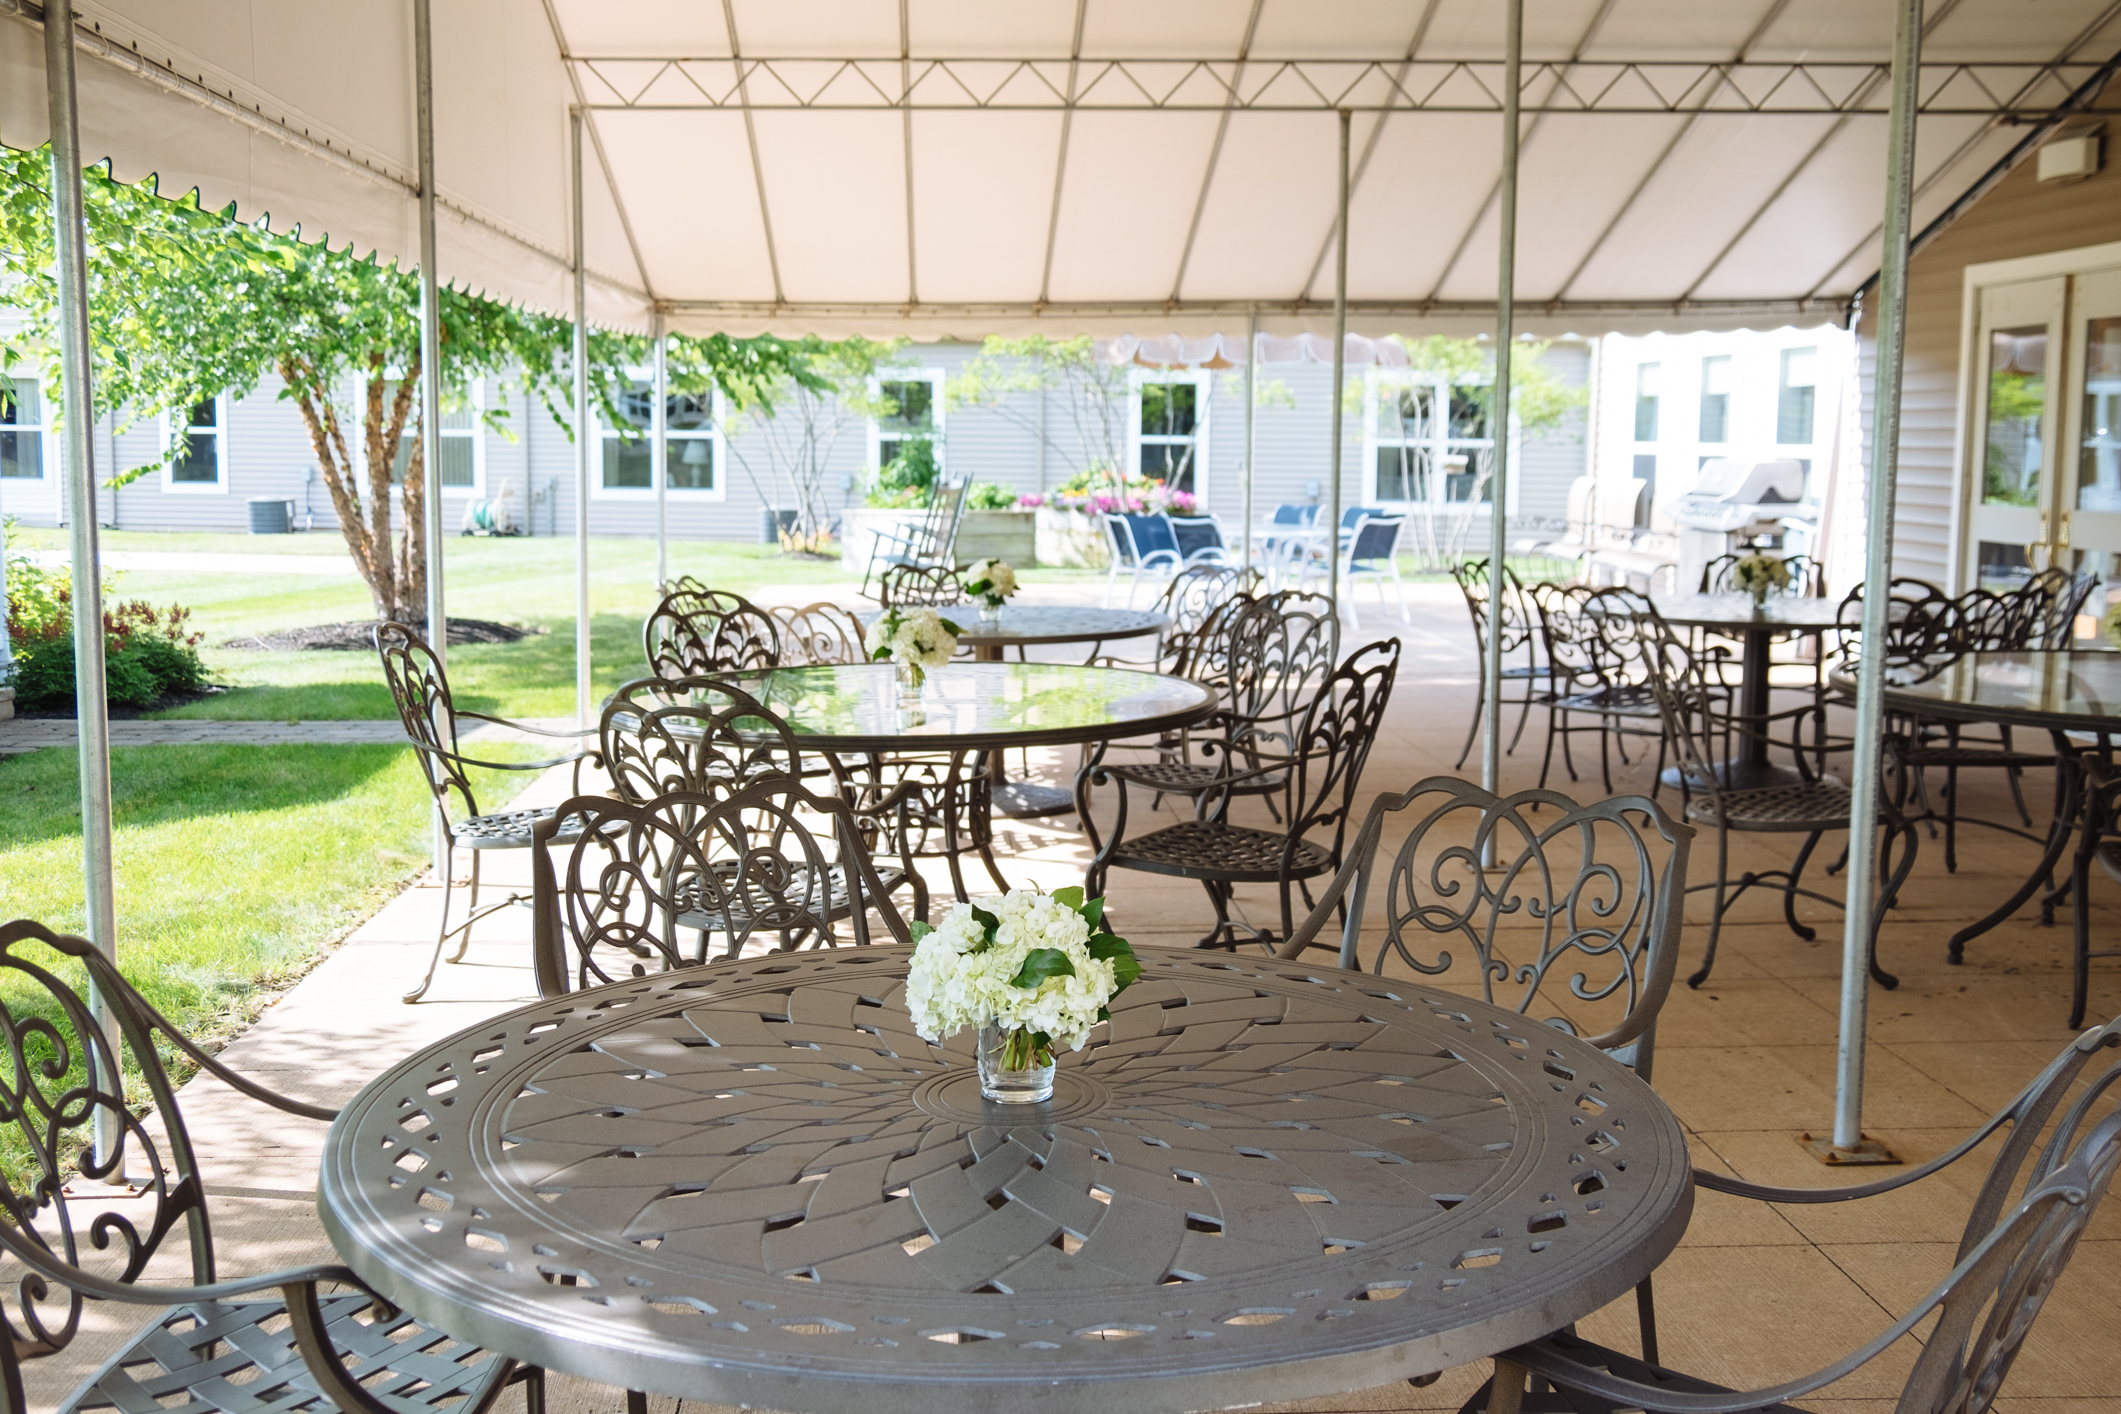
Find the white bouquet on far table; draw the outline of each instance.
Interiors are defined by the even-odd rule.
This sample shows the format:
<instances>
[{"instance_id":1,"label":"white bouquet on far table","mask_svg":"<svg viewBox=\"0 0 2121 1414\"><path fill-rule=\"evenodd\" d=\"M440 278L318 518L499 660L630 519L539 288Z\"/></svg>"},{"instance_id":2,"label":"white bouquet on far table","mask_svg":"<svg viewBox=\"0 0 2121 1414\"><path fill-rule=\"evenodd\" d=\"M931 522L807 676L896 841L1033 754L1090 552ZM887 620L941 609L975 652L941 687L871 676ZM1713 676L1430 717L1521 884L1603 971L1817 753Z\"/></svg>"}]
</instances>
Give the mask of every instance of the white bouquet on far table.
<instances>
[{"instance_id":1,"label":"white bouquet on far table","mask_svg":"<svg viewBox=\"0 0 2121 1414\"><path fill-rule=\"evenodd\" d=\"M1005 561L989 558L973 564L961 573L960 583L963 590L990 610L998 610L1007 599L1018 592L1019 585L1012 566Z\"/></svg>"},{"instance_id":2,"label":"white bouquet on far table","mask_svg":"<svg viewBox=\"0 0 2121 1414\"><path fill-rule=\"evenodd\" d=\"M1750 594L1756 604L1763 603L1769 593L1786 590L1792 582L1792 573L1786 561L1755 548L1734 563L1731 576L1740 589Z\"/></svg>"},{"instance_id":3,"label":"white bouquet on far table","mask_svg":"<svg viewBox=\"0 0 2121 1414\"><path fill-rule=\"evenodd\" d=\"M873 660L889 660L908 670L913 686L920 686L927 670L948 664L956 649L960 627L931 608L904 610L888 608L872 623L865 638L865 646Z\"/></svg>"},{"instance_id":4,"label":"white bouquet on far table","mask_svg":"<svg viewBox=\"0 0 2121 1414\"><path fill-rule=\"evenodd\" d=\"M1080 1051L1094 1025L1110 1018L1109 1001L1141 974L1142 966L1126 941L1103 929L1103 899L1084 902L1079 886L1048 893L1014 889L988 907L957 903L938 928L915 924L916 946L906 985L906 1002L917 1032L935 1042L969 1026L999 1031L1001 1067L1015 1072L1049 1067L1058 1046Z\"/></svg>"}]
</instances>

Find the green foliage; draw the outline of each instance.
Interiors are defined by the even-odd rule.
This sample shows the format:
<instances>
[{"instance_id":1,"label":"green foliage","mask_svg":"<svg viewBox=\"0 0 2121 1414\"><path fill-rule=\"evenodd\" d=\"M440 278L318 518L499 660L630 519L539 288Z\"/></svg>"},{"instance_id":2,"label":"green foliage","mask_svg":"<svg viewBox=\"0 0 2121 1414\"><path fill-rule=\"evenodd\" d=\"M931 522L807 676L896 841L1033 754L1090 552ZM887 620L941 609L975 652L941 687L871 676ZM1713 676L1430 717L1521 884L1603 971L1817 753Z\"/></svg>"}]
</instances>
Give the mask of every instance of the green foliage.
<instances>
[{"instance_id":1,"label":"green foliage","mask_svg":"<svg viewBox=\"0 0 2121 1414\"><path fill-rule=\"evenodd\" d=\"M922 507L927 505L940 471L931 438L919 437L902 440L900 453L878 470L875 487L869 499L870 506Z\"/></svg>"},{"instance_id":2,"label":"green foliage","mask_svg":"<svg viewBox=\"0 0 2121 1414\"><path fill-rule=\"evenodd\" d=\"M1018 495L1015 491L994 482L975 482L967 489L966 509L977 511L1001 511L1012 510L1017 507Z\"/></svg>"},{"instance_id":3,"label":"green foliage","mask_svg":"<svg viewBox=\"0 0 2121 1414\"><path fill-rule=\"evenodd\" d=\"M248 395L270 374L283 381L279 396L299 405L343 531L382 615L420 618L424 579L419 476L407 476L399 543L394 551L388 474L404 437L413 437L412 467L418 470L418 279L413 270L286 234L199 207L197 193L166 201L148 184L128 187L100 166L83 174L90 318L100 414L115 413L119 427L225 393ZM473 379L501 373L519 379L572 436L573 324L444 287L439 302L444 400L464 401ZM0 282L24 317L24 342L42 354L46 386L59 394L56 279L53 273L49 151L0 149ZM772 338L716 338L672 340L673 384L684 393L719 387L740 405L769 408L777 388L811 381L803 345ZM627 368L651 354L647 338L592 328L588 334L590 393L608 425L629 426L619 407ZM505 431L505 412L487 411L487 424ZM355 472L366 461L366 485Z\"/></svg>"},{"instance_id":4,"label":"green foliage","mask_svg":"<svg viewBox=\"0 0 2121 1414\"><path fill-rule=\"evenodd\" d=\"M75 668L71 581L66 573L21 554L10 554L7 561L8 631L14 656L11 679L18 703L26 708L71 704L75 697ZM104 610L106 696L111 705L143 708L166 696L195 693L206 684L207 672L196 647L204 636L190 628L188 610L178 605L160 611L141 599L118 602Z\"/></svg>"},{"instance_id":5,"label":"green foliage","mask_svg":"<svg viewBox=\"0 0 2121 1414\"><path fill-rule=\"evenodd\" d=\"M1129 403L1128 367L1098 360L1090 335L1062 341L1039 335L1022 338L987 337L979 353L945 384L946 407L976 406L987 408L1041 439L1058 456L1081 456L1083 467L1116 466L1123 459ZM1073 428L1073 446L1057 442L1034 405L1013 395L1037 394L1051 388L1062 395L1053 400Z\"/></svg>"},{"instance_id":6,"label":"green foliage","mask_svg":"<svg viewBox=\"0 0 2121 1414\"><path fill-rule=\"evenodd\" d=\"M1558 427L1570 412L1588 405L1588 389L1565 385L1544 362L1552 341L1524 341L1518 343L1513 353L1511 403L1520 430L1528 435ZM1488 341L1434 335L1417 340L1394 336L1407 352L1411 371L1444 375L1487 413L1492 415L1493 349ZM1351 394L1359 386L1351 380Z\"/></svg>"}]
</instances>

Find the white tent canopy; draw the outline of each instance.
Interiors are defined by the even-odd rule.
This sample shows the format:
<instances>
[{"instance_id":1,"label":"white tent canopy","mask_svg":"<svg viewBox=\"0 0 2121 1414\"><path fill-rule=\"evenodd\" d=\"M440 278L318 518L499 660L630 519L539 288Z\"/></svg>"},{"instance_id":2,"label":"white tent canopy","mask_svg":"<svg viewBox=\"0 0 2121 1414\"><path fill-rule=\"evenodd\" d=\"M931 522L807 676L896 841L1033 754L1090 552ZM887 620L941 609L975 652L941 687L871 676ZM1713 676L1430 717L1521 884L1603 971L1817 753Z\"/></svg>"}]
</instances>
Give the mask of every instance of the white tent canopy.
<instances>
[{"instance_id":1,"label":"white tent canopy","mask_svg":"<svg viewBox=\"0 0 2121 1414\"><path fill-rule=\"evenodd\" d=\"M1233 332L1255 310L1268 334L1319 329L1332 299L1337 107L1354 110L1348 315L1359 333L1491 331L1504 7L1498 0L1187 0L1146 6L1110 0L817 0L684 0L454 0L435 9L438 170L442 278L555 312L571 310L567 110L588 110L587 257L592 317L643 332L659 309L672 330L977 337L994 332L1141 334ZM1542 0L1527 18L1517 323L1533 333L1728 327L1825 318L1877 268L1892 8L1843 0ZM410 0L85 0L80 9L83 152L172 190L411 263L417 250ZM2121 17L2111 0L1931 0L1925 45L1914 226L1936 216L2121 51ZM0 0L0 142L27 148L46 138L44 75L33 0Z\"/></svg>"}]
</instances>

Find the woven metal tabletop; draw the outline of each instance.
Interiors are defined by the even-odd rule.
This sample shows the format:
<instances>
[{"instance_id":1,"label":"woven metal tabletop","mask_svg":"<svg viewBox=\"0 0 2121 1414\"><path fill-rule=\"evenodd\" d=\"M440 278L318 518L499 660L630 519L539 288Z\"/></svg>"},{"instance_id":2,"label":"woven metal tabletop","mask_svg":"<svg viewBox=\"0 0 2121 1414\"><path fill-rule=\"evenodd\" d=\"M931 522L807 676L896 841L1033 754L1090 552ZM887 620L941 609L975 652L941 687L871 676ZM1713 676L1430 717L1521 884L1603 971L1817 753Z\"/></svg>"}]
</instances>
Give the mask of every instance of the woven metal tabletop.
<instances>
[{"instance_id":1,"label":"woven metal tabletop","mask_svg":"<svg viewBox=\"0 0 2121 1414\"><path fill-rule=\"evenodd\" d=\"M901 997L906 948L795 954L687 970L532 1005L421 1052L369 1085L331 1130L319 1205L340 1254L380 1293L458 1338L618 1387L817 1414L998 1410L1186 1411L1334 1393L1428 1373L1557 1329L1628 1292L1685 1231L1692 1191L1685 1140L1673 1115L1632 1073L1574 1038L1481 1003L1386 979L1145 947L1145 977L1118 999L1109 1033L1061 1059L1055 1098L1043 1106L994 1106L980 1099L968 1035L936 1048L914 1034Z\"/></svg>"}]
</instances>

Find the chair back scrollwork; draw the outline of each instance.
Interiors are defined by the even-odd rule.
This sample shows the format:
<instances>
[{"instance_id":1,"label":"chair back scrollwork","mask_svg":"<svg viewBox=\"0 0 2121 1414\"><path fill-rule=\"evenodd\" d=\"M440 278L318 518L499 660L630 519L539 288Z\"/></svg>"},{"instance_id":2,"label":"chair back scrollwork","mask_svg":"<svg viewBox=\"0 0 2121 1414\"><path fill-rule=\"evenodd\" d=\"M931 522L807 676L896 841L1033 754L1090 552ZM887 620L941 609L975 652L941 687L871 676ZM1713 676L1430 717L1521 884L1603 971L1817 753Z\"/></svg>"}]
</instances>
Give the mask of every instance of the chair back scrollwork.
<instances>
[{"instance_id":1,"label":"chair back scrollwork","mask_svg":"<svg viewBox=\"0 0 2121 1414\"><path fill-rule=\"evenodd\" d=\"M416 748L416 755L434 801L446 818L451 794L461 800L465 816L479 815L475 794L460 753L456 713L445 669L422 636L408 625L395 622L379 623L371 634L403 729Z\"/></svg>"},{"instance_id":2,"label":"chair back scrollwork","mask_svg":"<svg viewBox=\"0 0 2121 1414\"><path fill-rule=\"evenodd\" d=\"M903 564L890 567L880 576L878 594L879 604L886 609L920 607L947 608L968 602L956 569L947 564Z\"/></svg>"},{"instance_id":3,"label":"chair back scrollwork","mask_svg":"<svg viewBox=\"0 0 2121 1414\"><path fill-rule=\"evenodd\" d=\"M848 610L832 603L817 603L801 607L774 606L767 611L778 625L778 667L855 664L867 661L864 625Z\"/></svg>"},{"instance_id":4,"label":"chair back scrollwork","mask_svg":"<svg viewBox=\"0 0 2121 1414\"><path fill-rule=\"evenodd\" d=\"M13 1237L65 1267L108 1282L131 1283L174 1242L187 1246L192 1283L216 1281L214 1247L197 1159L162 1054L178 1053L255 1098L271 1095L203 1053L134 989L93 943L18 919L0 926L0 968L7 1000L0 1010L0 1129L10 1136L0 1155L0 1221L12 1227ZM67 1347L80 1329L83 1296L40 1273L0 1260L0 1337L17 1357L47 1356ZM100 1027L77 979L85 975L115 1025ZM270 1097L281 1109L329 1120L334 1111Z\"/></svg>"},{"instance_id":5,"label":"chair back scrollwork","mask_svg":"<svg viewBox=\"0 0 2121 1414\"><path fill-rule=\"evenodd\" d=\"M718 677L672 679L644 679L622 685L605 705L599 720L600 748L616 797L639 803L680 792L720 797L772 776L802 777L806 759L787 724L747 693Z\"/></svg>"},{"instance_id":6,"label":"chair back scrollwork","mask_svg":"<svg viewBox=\"0 0 2121 1414\"><path fill-rule=\"evenodd\" d=\"M1581 805L1556 791L1532 790L1502 797L1455 777L1438 776L1373 801L1341 874L1284 955L1329 938L1335 902L1344 895L1347 913L1339 938L1341 967L1383 975L1393 962L1421 975L1444 975L1465 956L1477 966L1484 999L1614 1050L1647 1077L1650 1059L1647 1037L1670 990L1679 954L1692 827L1675 820L1648 797L1626 796ZM1383 831L1394 821L1407 825L1407 836L1387 859L1380 854ZM1363 957L1365 922L1371 926L1372 951ZM1383 911L1381 938L1369 909Z\"/></svg>"},{"instance_id":7,"label":"chair back scrollwork","mask_svg":"<svg viewBox=\"0 0 2121 1414\"><path fill-rule=\"evenodd\" d=\"M676 792L647 801L625 801L606 796L575 796L534 829L533 951L540 994L548 996L766 948L770 951L871 943L870 910L880 915L892 942L911 942L906 926L887 896L851 811L839 797L814 795L792 778L776 775L727 794ZM696 945L681 942L681 929L698 933Z\"/></svg>"},{"instance_id":8,"label":"chair back scrollwork","mask_svg":"<svg viewBox=\"0 0 2121 1414\"><path fill-rule=\"evenodd\" d=\"M668 679L767 669L780 665L779 625L768 612L744 600L718 607L692 596L667 595L644 624L645 655L655 675Z\"/></svg>"}]
</instances>

